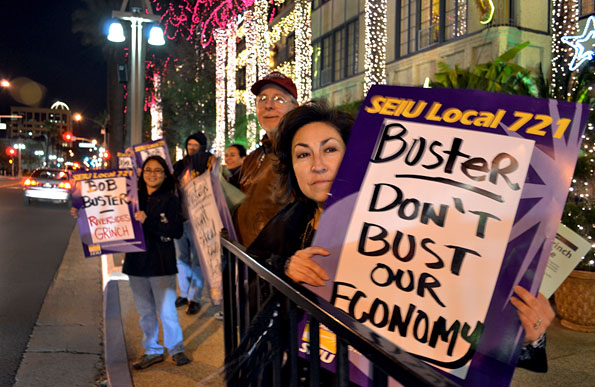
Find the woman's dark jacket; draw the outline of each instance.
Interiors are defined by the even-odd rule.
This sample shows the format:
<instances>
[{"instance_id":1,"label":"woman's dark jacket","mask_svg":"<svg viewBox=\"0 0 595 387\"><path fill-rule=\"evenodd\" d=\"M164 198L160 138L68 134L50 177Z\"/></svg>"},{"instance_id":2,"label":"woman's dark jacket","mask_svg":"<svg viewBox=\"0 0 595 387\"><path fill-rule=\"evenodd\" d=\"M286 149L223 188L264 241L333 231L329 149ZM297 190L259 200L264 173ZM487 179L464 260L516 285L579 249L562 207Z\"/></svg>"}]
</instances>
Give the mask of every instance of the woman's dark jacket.
<instances>
[{"instance_id":1,"label":"woman's dark jacket","mask_svg":"<svg viewBox=\"0 0 595 387\"><path fill-rule=\"evenodd\" d=\"M173 239L182 237L183 231L183 221L179 199L174 193L166 191L161 187L151 195L139 190L139 200L140 210L145 211L147 217L142 226L145 238L146 252L126 253L123 267L123 273L135 276L157 276L172 275L177 273L175 249Z\"/></svg>"},{"instance_id":2,"label":"woman's dark jacket","mask_svg":"<svg viewBox=\"0 0 595 387\"><path fill-rule=\"evenodd\" d=\"M297 201L287 205L276 214L266 225L251 245L247 248L247 253L257 259L258 261L266 263L279 270L282 270L286 261L297 251L304 248L302 237L306 229L308 224L313 218L316 206L313 202L307 202ZM308 247L310 243L308 242L305 247Z\"/></svg>"}]
</instances>

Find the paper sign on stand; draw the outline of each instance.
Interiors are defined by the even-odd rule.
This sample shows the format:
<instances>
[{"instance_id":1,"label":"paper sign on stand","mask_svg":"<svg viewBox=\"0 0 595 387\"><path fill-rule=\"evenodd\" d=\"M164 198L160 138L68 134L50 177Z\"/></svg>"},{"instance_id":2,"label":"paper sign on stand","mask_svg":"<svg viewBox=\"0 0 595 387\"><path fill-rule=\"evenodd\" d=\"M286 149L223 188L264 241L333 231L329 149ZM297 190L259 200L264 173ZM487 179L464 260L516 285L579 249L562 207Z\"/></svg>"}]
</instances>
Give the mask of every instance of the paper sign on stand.
<instances>
[{"instance_id":1,"label":"paper sign on stand","mask_svg":"<svg viewBox=\"0 0 595 387\"><path fill-rule=\"evenodd\" d=\"M556 290L570 274L581 260L591 248L591 243L564 225L560 224L550 256L543 281L541 285L540 291L546 298L550 298Z\"/></svg>"}]
</instances>

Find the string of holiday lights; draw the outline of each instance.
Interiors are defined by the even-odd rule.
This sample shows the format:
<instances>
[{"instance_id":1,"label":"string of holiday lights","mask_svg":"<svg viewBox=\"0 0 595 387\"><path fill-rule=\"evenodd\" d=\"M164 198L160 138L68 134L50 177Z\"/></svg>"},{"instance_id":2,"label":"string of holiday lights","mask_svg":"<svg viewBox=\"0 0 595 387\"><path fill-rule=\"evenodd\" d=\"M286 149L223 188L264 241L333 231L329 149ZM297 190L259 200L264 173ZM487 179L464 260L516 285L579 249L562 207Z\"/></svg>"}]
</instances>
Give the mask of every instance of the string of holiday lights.
<instances>
[{"instance_id":1,"label":"string of holiday lights","mask_svg":"<svg viewBox=\"0 0 595 387\"><path fill-rule=\"evenodd\" d=\"M566 86L574 83L574 76L571 75L571 79L567 80L567 71L571 58L570 47L562 43L562 37L575 34L578 25L579 9L577 0L552 0L552 17L551 21L552 27L552 53L551 68L552 72L551 85L552 94L556 97L566 99L569 95L572 88ZM567 95L562 95L565 89Z\"/></svg>"},{"instance_id":2,"label":"string of holiday lights","mask_svg":"<svg viewBox=\"0 0 595 387\"><path fill-rule=\"evenodd\" d=\"M311 99L312 71L312 58L313 50L312 45L311 22L311 2L308 0L296 0L295 7L295 66L294 77L292 77L295 81L298 92L298 103L301 104Z\"/></svg>"},{"instance_id":3,"label":"string of holiday lights","mask_svg":"<svg viewBox=\"0 0 595 387\"><path fill-rule=\"evenodd\" d=\"M226 97L226 90L225 83L226 71L225 67L227 40L227 30L216 30L214 35L216 51L216 85L215 89L216 119L216 137L213 146L215 156L223 156L225 145L226 105L225 107Z\"/></svg>"},{"instance_id":4,"label":"string of holiday lights","mask_svg":"<svg viewBox=\"0 0 595 387\"><path fill-rule=\"evenodd\" d=\"M256 48L257 46L258 79L264 78L269 72L269 48L270 44L269 42L268 19L268 0L254 0L253 13L253 22L258 38Z\"/></svg>"},{"instance_id":5,"label":"string of holiday lights","mask_svg":"<svg viewBox=\"0 0 595 387\"><path fill-rule=\"evenodd\" d=\"M364 66L365 70L364 79L364 95L366 95L371 86L377 84L386 84L386 56L387 34L387 0L365 0L365 55Z\"/></svg>"},{"instance_id":6,"label":"string of holiday lights","mask_svg":"<svg viewBox=\"0 0 595 387\"><path fill-rule=\"evenodd\" d=\"M226 68L227 94L227 125L228 129L227 136L231 141L235 136L235 116L236 102L235 98L236 84L236 55L237 33L237 24L235 21L231 21L228 25L227 32L227 64Z\"/></svg>"},{"instance_id":7,"label":"string of holiday lights","mask_svg":"<svg viewBox=\"0 0 595 387\"><path fill-rule=\"evenodd\" d=\"M257 52L258 36L257 31L254 25L256 23L254 14L251 10L245 12L245 17L244 21L246 28L246 45L248 52L246 63L246 85L251 85L255 83L257 79ZM257 128L257 123L254 118L256 114L255 103L255 97L250 91L248 86L244 93L244 100L246 107L246 114L247 122L246 137L251 150L255 149L258 138L256 138Z\"/></svg>"},{"instance_id":8,"label":"string of holiday lights","mask_svg":"<svg viewBox=\"0 0 595 387\"><path fill-rule=\"evenodd\" d=\"M286 36L295 30L296 20L296 14L298 11L298 4L301 1L297 0L294 9L291 13L280 20L272 27L269 34L270 44L272 45L280 41L282 36Z\"/></svg>"},{"instance_id":9,"label":"string of holiday lights","mask_svg":"<svg viewBox=\"0 0 595 387\"><path fill-rule=\"evenodd\" d=\"M296 61L286 61L276 66L274 70L280 72L289 77L295 80L295 83L297 87L297 82L295 72Z\"/></svg>"},{"instance_id":10,"label":"string of holiday lights","mask_svg":"<svg viewBox=\"0 0 595 387\"><path fill-rule=\"evenodd\" d=\"M163 138L163 113L161 95L161 74L156 73L153 78L153 83L154 97L153 101L150 106L151 124L151 140L155 140Z\"/></svg>"}]
</instances>

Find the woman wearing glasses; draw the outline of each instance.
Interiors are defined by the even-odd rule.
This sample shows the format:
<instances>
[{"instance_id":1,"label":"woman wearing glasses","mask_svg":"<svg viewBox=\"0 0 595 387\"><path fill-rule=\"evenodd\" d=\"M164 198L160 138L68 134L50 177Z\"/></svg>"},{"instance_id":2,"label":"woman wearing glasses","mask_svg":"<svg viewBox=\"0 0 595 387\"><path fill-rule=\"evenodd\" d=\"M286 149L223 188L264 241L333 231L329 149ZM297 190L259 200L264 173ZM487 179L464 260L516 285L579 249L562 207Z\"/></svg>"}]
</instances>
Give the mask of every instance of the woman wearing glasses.
<instances>
[{"instance_id":1,"label":"woman wearing glasses","mask_svg":"<svg viewBox=\"0 0 595 387\"><path fill-rule=\"evenodd\" d=\"M183 337L175 305L176 293L176 277L177 269L173 238L180 238L183 232L183 222L179 200L175 193L175 180L164 159L159 156L151 156L144 161L138 184L139 188L138 194L140 211L134 214L135 219L142 223L147 251L138 253L127 253L123 266L123 273L128 275L136 306L140 319L139 323L143 333L144 355L132 365L138 370L164 360L163 346L158 343L159 329L158 314L162 322L164 344L176 365L180 366L191 362L184 353Z\"/></svg>"},{"instance_id":2,"label":"woman wearing glasses","mask_svg":"<svg viewBox=\"0 0 595 387\"><path fill-rule=\"evenodd\" d=\"M135 219L141 222L145 239L146 251L126 254L122 271L129 276L129 282L140 319L139 323L143 334L144 355L132 364L135 369L142 369L164 360L164 346L166 347L176 365L180 366L191 362L184 353L183 336L175 305L176 293L176 277L177 269L173 239L181 237L183 230L183 222L179 200L175 192L175 180L163 158L159 156L149 156L143 164L138 184L139 211L134 214ZM163 335L164 345L158 343L159 331L158 314L163 326ZM76 219L78 210L71 208L71 213Z\"/></svg>"}]
</instances>

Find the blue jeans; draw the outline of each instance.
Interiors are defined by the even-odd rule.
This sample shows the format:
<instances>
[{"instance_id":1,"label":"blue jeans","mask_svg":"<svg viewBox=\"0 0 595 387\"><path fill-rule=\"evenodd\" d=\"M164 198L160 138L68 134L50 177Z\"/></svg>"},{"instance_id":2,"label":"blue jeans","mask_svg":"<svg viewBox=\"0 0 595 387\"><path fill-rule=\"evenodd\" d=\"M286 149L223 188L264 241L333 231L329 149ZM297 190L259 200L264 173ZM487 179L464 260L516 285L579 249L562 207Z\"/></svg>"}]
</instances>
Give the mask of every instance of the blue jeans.
<instances>
[{"instance_id":1,"label":"blue jeans","mask_svg":"<svg viewBox=\"0 0 595 387\"><path fill-rule=\"evenodd\" d=\"M180 239L174 239L177 255L178 283L180 290L180 296L186 298L190 301L199 302L201 298L203 285L203 274L199 265L198 256L192 237L192 233L191 226L189 221L184 221L184 233Z\"/></svg>"},{"instance_id":2,"label":"blue jeans","mask_svg":"<svg viewBox=\"0 0 595 387\"><path fill-rule=\"evenodd\" d=\"M158 343L159 329L157 314L158 312L163 328L163 334L164 344L171 356L184 351L182 328L179 323L177 311L175 306L176 292L176 279L175 275L149 277L129 276L129 281L132 291L136 308L140 318L139 323L143 333L143 337L142 344L146 354L162 354L164 351L163 346Z\"/></svg>"}]
</instances>

